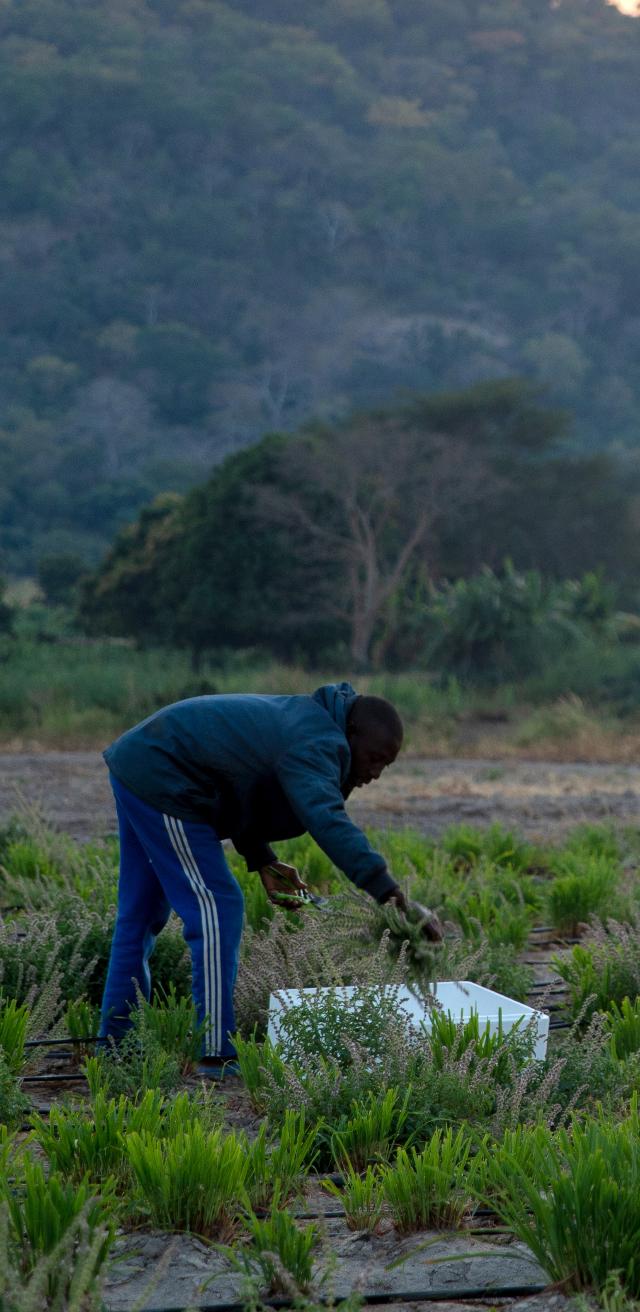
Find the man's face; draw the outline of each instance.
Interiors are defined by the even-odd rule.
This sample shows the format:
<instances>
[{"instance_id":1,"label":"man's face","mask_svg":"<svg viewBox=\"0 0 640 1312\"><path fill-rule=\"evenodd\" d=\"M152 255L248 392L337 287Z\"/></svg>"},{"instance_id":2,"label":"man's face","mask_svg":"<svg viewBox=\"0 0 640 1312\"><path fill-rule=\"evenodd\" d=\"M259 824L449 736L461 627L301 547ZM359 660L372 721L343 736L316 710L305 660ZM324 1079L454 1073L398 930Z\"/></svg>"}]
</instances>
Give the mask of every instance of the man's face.
<instances>
[{"instance_id":1,"label":"man's face","mask_svg":"<svg viewBox=\"0 0 640 1312\"><path fill-rule=\"evenodd\" d=\"M395 761L401 746L401 741L377 730L361 726L348 730L348 736L351 752L351 768L349 778L349 788L361 787L378 778L384 769Z\"/></svg>"}]
</instances>

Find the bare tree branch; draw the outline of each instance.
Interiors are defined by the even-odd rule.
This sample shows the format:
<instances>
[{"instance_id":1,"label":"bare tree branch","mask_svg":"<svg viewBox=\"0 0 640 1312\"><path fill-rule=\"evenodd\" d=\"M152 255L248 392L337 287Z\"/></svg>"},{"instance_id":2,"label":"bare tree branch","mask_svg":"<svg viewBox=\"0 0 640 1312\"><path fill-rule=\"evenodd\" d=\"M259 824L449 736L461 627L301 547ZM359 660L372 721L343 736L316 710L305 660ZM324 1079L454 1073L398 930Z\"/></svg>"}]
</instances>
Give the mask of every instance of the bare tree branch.
<instances>
[{"instance_id":1,"label":"bare tree branch","mask_svg":"<svg viewBox=\"0 0 640 1312\"><path fill-rule=\"evenodd\" d=\"M308 562L313 604L292 603L291 615L299 618L303 611L349 622L351 654L356 662L367 663L375 627L417 558L434 567L439 537L445 522L449 528L470 504L487 495L489 472L469 441L425 431L383 417L377 421L367 419L333 433L328 431L291 441L283 451L273 484L254 489L256 516L263 522L289 530L297 559Z\"/></svg>"}]
</instances>

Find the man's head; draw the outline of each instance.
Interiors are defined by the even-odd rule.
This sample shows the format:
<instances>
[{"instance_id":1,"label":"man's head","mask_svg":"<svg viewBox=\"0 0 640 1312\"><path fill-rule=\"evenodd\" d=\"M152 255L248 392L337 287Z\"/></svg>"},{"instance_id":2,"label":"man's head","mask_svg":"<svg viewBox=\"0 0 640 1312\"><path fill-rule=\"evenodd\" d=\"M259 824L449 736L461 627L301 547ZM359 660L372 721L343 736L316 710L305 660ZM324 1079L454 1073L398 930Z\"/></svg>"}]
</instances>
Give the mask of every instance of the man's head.
<instances>
[{"instance_id":1,"label":"man's head","mask_svg":"<svg viewBox=\"0 0 640 1312\"><path fill-rule=\"evenodd\" d=\"M403 726L399 715L391 703L380 697L363 695L357 697L351 708L347 719L346 734L351 750L351 766L349 778L349 788L365 785L378 778L383 770L395 760L401 747L403 738Z\"/></svg>"}]
</instances>

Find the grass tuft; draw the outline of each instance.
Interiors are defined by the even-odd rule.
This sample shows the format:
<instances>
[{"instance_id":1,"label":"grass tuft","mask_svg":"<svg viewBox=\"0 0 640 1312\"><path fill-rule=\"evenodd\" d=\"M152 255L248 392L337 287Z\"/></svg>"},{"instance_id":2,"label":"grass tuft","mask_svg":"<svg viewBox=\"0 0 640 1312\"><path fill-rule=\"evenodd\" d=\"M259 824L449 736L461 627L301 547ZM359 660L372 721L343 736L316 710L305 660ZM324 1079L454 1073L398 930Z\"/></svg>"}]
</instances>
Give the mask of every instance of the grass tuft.
<instances>
[{"instance_id":1,"label":"grass tuft","mask_svg":"<svg viewBox=\"0 0 640 1312\"><path fill-rule=\"evenodd\" d=\"M232 1232L246 1200L246 1180L250 1164L246 1140L233 1134L224 1135L220 1128L208 1131L197 1123L180 1130L169 1140L158 1140L147 1133L131 1132L125 1138L126 1151L135 1179L136 1200L142 1214L147 1216L152 1225L174 1231L187 1231L207 1238L224 1239Z\"/></svg>"},{"instance_id":2,"label":"grass tuft","mask_svg":"<svg viewBox=\"0 0 640 1312\"><path fill-rule=\"evenodd\" d=\"M331 1180L324 1180L323 1187L343 1204L347 1225L350 1230L374 1234L379 1231L384 1211L385 1202L379 1167L367 1166L365 1174L343 1161L343 1182L341 1187Z\"/></svg>"},{"instance_id":3,"label":"grass tuft","mask_svg":"<svg viewBox=\"0 0 640 1312\"><path fill-rule=\"evenodd\" d=\"M640 1120L635 1102L629 1117L618 1123L602 1112L593 1119L574 1122L570 1130L553 1131L542 1125L524 1131L504 1144L485 1146L484 1174L493 1209L534 1255L552 1282L561 1282L568 1291L592 1291L597 1294L606 1288L612 1272L617 1271L627 1296L640 1298Z\"/></svg>"},{"instance_id":4,"label":"grass tuft","mask_svg":"<svg viewBox=\"0 0 640 1312\"><path fill-rule=\"evenodd\" d=\"M459 1225L470 1204L466 1171L471 1149L471 1138L462 1126L455 1136L451 1127L445 1131L436 1130L429 1142L421 1152L412 1149L411 1154L404 1148L399 1149L393 1166L383 1169L381 1177L382 1189L396 1228L400 1234L407 1234L426 1228L440 1229Z\"/></svg>"}]
</instances>

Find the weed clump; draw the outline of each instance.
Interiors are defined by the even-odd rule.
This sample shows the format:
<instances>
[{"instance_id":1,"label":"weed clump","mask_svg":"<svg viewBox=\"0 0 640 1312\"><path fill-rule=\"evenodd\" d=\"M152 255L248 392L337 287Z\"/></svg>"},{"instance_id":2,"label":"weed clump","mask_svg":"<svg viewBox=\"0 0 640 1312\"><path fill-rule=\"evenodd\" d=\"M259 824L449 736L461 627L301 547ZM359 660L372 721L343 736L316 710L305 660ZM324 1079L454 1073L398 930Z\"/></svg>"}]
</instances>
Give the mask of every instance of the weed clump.
<instances>
[{"instance_id":1,"label":"weed clump","mask_svg":"<svg viewBox=\"0 0 640 1312\"><path fill-rule=\"evenodd\" d=\"M246 1183L248 1200L253 1208L264 1208L273 1202L275 1194L284 1202L294 1193L308 1173L318 1155L316 1145L317 1127L306 1125L304 1112L288 1110L283 1119L277 1139L268 1139L266 1125L262 1123L258 1136L251 1144L248 1153L248 1169Z\"/></svg>"},{"instance_id":2,"label":"weed clump","mask_svg":"<svg viewBox=\"0 0 640 1312\"><path fill-rule=\"evenodd\" d=\"M29 1008L25 1005L18 1005L14 999L6 1000L0 996L0 1053L3 1057L10 1072L14 1075L19 1075L25 1064L25 1046L29 1024Z\"/></svg>"},{"instance_id":3,"label":"weed clump","mask_svg":"<svg viewBox=\"0 0 640 1312\"><path fill-rule=\"evenodd\" d=\"M106 1043L96 1056L89 1058L83 1068L92 1093L102 1087L110 1097L118 1097L122 1094L134 1100L144 1096L147 1091L156 1089L168 1094L179 1086L181 1076L179 1060L160 1045L155 1035L149 1035L132 1026L119 1043Z\"/></svg>"},{"instance_id":4,"label":"weed clump","mask_svg":"<svg viewBox=\"0 0 640 1312\"><path fill-rule=\"evenodd\" d=\"M389 1087L381 1098L370 1091L364 1099L352 1103L348 1117L341 1120L331 1133L330 1144L333 1158L338 1170L346 1169L363 1170L372 1162L387 1161L394 1147L403 1140L405 1127L409 1113L412 1090L410 1085L401 1100L399 1089Z\"/></svg>"},{"instance_id":5,"label":"weed clump","mask_svg":"<svg viewBox=\"0 0 640 1312\"><path fill-rule=\"evenodd\" d=\"M609 1034L612 1055L618 1061L624 1061L640 1052L640 997L636 997L633 1002L628 998L624 998L620 1007L615 1002L611 1003L610 1008L605 1020L606 1027Z\"/></svg>"},{"instance_id":6,"label":"weed clump","mask_svg":"<svg viewBox=\"0 0 640 1312\"><path fill-rule=\"evenodd\" d=\"M616 898L618 879L618 869L608 855L594 855L575 858L565 857L560 867L560 872L551 885L548 894L548 907L551 924L561 934L575 936L591 918L611 911L612 903Z\"/></svg>"}]
</instances>

